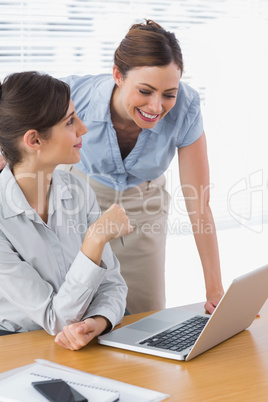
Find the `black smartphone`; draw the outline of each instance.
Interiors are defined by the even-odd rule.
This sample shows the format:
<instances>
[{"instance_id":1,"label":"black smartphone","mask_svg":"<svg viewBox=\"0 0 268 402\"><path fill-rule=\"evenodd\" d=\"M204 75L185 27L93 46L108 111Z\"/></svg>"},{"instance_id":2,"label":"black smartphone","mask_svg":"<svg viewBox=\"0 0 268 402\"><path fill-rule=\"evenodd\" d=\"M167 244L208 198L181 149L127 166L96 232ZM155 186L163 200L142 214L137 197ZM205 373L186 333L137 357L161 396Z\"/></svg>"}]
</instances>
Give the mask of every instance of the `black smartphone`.
<instances>
[{"instance_id":1,"label":"black smartphone","mask_svg":"<svg viewBox=\"0 0 268 402\"><path fill-rule=\"evenodd\" d=\"M60 379L52 379L54 380L49 380L36 382L32 382L32 384L36 390L37 390L51 402L88 402L88 400L64 381Z\"/></svg>"}]
</instances>

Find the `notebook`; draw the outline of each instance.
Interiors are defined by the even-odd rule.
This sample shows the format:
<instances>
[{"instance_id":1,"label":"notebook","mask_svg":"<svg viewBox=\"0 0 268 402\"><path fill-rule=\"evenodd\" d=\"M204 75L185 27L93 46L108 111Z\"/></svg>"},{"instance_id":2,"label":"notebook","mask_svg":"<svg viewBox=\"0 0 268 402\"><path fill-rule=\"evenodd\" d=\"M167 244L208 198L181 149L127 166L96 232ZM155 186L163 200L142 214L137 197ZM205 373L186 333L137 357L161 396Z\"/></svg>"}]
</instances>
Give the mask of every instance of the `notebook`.
<instances>
[{"instance_id":1,"label":"notebook","mask_svg":"<svg viewBox=\"0 0 268 402\"><path fill-rule=\"evenodd\" d=\"M93 402L114 402L119 400L120 396L119 392L102 386L102 384L94 382L95 378L91 376L86 377L85 374L74 371L68 371L68 368L59 369L52 366L48 366L36 363L23 367L23 370L19 370L11 371L9 377L3 376L3 380L0 374L0 402L28 402L33 401L37 402L46 401L46 398L41 394L32 386L32 382L49 380L54 379L62 379L87 399Z\"/></svg>"},{"instance_id":2,"label":"notebook","mask_svg":"<svg viewBox=\"0 0 268 402\"><path fill-rule=\"evenodd\" d=\"M169 395L106 378L95 375L45 360L37 359L35 363L14 369L0 374L0 402L45 402L46 398L42 395L32 386L32 382L49 380L54 379L62 379L82 395L90 402L113 402L117 401L124 402L159 402L167 399Z\"/></svg>"},{"instance_id":3,"label":"notebook","mask_svg":"<svg viewBox=\"0 0 268 402\"><path fill-rule=\"evenodd\" d=\"M171 359L188 361L249 327L255 318L268 296L268 265L267 265L243 275L234 280L222 298L211 316L206 314L202 315L179 308L168 308L153 314L134 323L113 331L98 338L100 344L129 350Z\"/></svg>"}]
</instances>

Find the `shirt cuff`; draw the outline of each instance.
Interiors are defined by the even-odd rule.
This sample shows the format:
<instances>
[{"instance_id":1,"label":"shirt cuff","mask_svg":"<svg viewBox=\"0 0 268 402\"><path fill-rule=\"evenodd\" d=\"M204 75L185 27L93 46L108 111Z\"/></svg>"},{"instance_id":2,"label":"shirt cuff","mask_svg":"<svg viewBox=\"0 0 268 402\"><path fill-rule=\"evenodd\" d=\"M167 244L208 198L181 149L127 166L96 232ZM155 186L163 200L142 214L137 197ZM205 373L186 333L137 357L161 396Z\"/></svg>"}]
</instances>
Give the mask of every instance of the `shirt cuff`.
<instances>
[{"instance_id":1,"label":"shirt cuff","mask_svg":"<svg viewBox=\"0 0 268 402\"><path fill-rule=\"evenodd\" d=\"M92 282L98 286L102 281L106 274L106 265L102 262L103 267L98 266L92 261L80 250L77 255L66 276L66 280L71 280L84 285L87 285L88 282L90 282L90 287L92 287Z\"/></svg>"}]
</instances>

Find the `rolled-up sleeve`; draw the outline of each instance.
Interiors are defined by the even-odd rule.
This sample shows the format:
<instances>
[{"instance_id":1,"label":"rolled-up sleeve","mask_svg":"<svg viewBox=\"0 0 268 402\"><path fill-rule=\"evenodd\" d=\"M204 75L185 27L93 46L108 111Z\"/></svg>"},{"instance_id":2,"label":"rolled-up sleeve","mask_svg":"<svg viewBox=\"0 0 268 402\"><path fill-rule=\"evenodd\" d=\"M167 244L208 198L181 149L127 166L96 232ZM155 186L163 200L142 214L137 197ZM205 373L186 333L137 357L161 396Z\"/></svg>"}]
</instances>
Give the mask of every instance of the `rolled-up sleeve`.
<instances>
[{"instance_id":1,"label":"rolled-up sleeve","mask_svg":"<svg viewBox=\"0 0 268 402\"><path fill-rule=\"evenodd\" d=\"M110 245L108 243L105 247L103 254L103 260L107 266L106 276L100 285L98 290L93 298L93 300L86 313L84 318L93 317L91 316L99 315L103 316L109 320L112 326L112 328L120 322L124 315L126 306L127 286L123 278L120 273L120 265L118 260L112 252Z\"/></svg>"},{"instance_id":2,"label":"rolled-up sleeve","mask_svg":"<svg viewBox=\"0 0 268 402\"><path fill-rule=\"evenodd\" d=\"M120 263L113 253L109 244L106 244L103 251L101 265L106 267L106 274L95 295L86 313L83 318L88 318L97 315L101 315L108 319L113 327L121 321L124 315L126 306L127 286L120 272ZM88 214L88 226L92 225L92 216L91 218L92 209L99 209L98 203L96 207L96 201L95 194L89 198L93 200L93 205L90 206L87 212ZM94 191L89 187L86 192Z\"/></svg>"},{"instance_id":3,"label":"rolled-up sleeve","mask_svg":"<svg viewBox=\"0 0 268 402\"><path fill-rule=\"evenodd\" d=\"M101 315L107 318L113 326L118 323L125 313L127 287L120 273L119 263L107 243L104 249L101 264L97 265L82 253L81 247L87 228L100 216L99 208L93 191L86 183L73 177L64 171L55 175L54 185L61 186L61 191L56 191L63 198L54 203L58 207L51 212L50 225L44 223L37 214L33 215L19 211L13 214L10 208L6 208L6 212L1 211L0 230L0 328L21 332L44 328L48 333L55 335L66 325L94 315ZM73 195L69 192L68 188L74 188ZM79 204L82 197L86 202ZM82 190L83 194L77 190L77 186ZM5 182L2 185L2 195ZM67 188L66 183L72 184ZM3 195L0 199L5 202ZM68 220L73 224L69 225Z\"/></svg>"}]
</instances>

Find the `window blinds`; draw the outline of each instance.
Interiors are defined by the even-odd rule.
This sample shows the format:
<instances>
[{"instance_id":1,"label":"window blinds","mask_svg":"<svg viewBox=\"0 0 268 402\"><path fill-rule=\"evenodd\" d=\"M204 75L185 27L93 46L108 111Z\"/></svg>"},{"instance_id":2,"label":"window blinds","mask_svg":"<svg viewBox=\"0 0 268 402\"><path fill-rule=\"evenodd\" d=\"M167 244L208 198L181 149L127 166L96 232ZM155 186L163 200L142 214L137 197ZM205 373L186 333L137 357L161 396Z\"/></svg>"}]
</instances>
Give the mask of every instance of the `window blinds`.
<instances>
[{"instance_id":1,"label":"window blinds","mask_svg":"<svg viewBox=\"0 0 268 402\"><path fill-rule=\"evenodd\" d=\"M32 69L44 71L57 76L73 73L78 74L106 72L111 71L114 50L129 28L134 23L142 21L146 18L155 20L167 29L180 33L182 37L189 28L189 24L200 24L217 17L221 12L221 6L214 10L209 0L203 1L201 6L198 0L192 1L190 7L183 1L170 0L126 1L101 0L97 1L89 0L0 0L0 78L14 71L32 70Z\"/></svg>"},{"instance_id":2,"label":"window blinds","mask_svg":"<svg viewBox=\"0 0 268 402\"><path fill-rule=\"evenodd\" d=\"M209 157L211 169L211 194L213 210L216 222L221 228L246 224L251 225L268 220L267 193L266 148L263 142L266 110L264 105L266 100L262 98L268 91L264 89L268 65L267 59L268 5L267 0L137 0L133 1L121 0L0 0L0 80L10 73L17 71L34 70L43 71L57 77L73 74L83 75L112 72L114 51L132 24L148 19L153 19L167 29L175 33L181 44L185 65L183 79L200 92L209 148ZM173 171L174 185L178 185L177 161ZM252 177L258 177L258 184L256 188L251 186ZM249 59L251 64L247 75L244 67Z\"/></svg>"}]
</instances>

